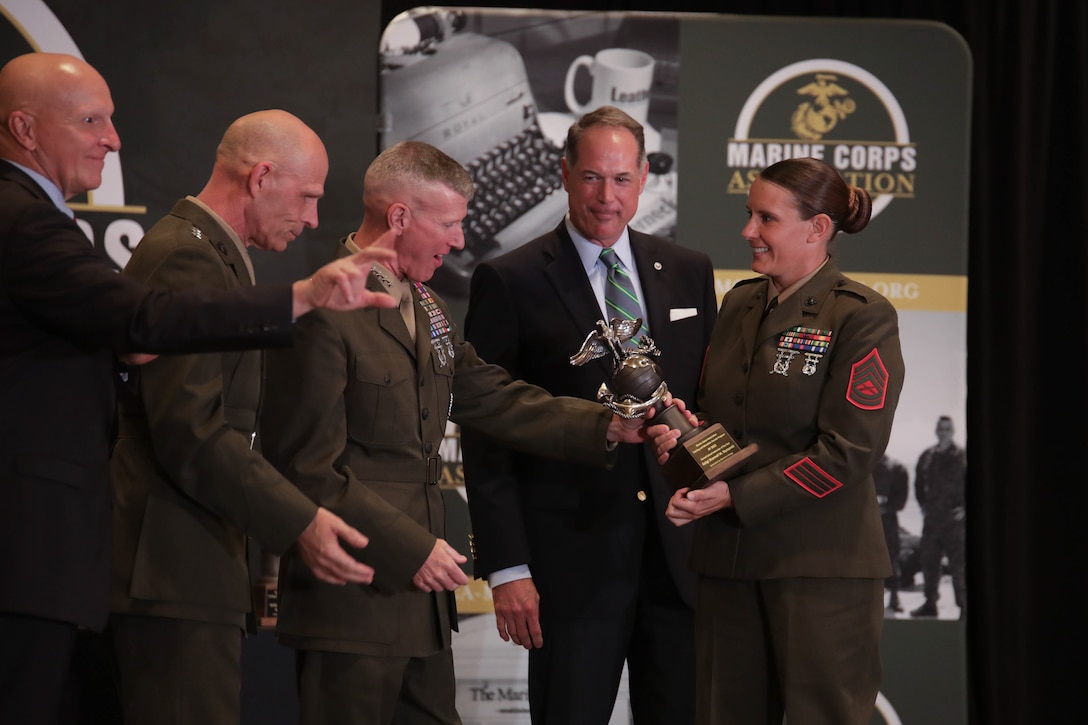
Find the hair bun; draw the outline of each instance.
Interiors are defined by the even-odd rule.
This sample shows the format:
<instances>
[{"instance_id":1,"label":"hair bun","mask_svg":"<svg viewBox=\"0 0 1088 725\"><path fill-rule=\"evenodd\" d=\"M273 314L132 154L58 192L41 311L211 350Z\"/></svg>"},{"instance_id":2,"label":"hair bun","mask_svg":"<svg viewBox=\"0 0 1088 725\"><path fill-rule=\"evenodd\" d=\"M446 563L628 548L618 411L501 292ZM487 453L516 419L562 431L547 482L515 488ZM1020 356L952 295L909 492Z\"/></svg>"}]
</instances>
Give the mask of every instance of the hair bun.
<instances>
[{"instance_id":1,"label":"hair bun","mask_svg":"<svg viewBox=\"0 0 1088 725\"><path fill-rule=\"evenodd\" d=\"M849 185L849 210L846 218L842 220L840 227L846 233L857 233L866 227L870 219L872 210L872 198L868 191L863 188Z\"/></svg>"}]
</instances>

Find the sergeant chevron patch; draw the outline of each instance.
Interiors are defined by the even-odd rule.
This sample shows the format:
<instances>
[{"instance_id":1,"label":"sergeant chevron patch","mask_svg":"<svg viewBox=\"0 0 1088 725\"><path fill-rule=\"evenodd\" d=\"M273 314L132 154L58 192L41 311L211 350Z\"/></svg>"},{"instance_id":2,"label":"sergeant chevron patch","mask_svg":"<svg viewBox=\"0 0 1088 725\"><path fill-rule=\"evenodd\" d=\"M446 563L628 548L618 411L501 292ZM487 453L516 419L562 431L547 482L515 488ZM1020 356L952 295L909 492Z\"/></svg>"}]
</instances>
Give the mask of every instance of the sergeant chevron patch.
<instances>
[{"instance_id":1,"label":"sergeant chevron patch","mask_svg":"<svg viewBox=\"0 0 1088 725\"><path fill-rule=\"evenodd\" d=\"M784 470L785 475L811 494L818 498L822 498L835 490L842 487L843 483L833 477L813 462L808 456Z\"/></svg>"},{"instance_id":2,"label":"sergeant chevron patch","mask_svg":"<svg viewBox=\"0 0 1088 725\"><path fill-rule=\"evenodd\" d=\"M888 377L888 373L875 347L869 354L852 366L846 396L848 401L862 410L878 410L884 407Z\"/></svg>"}]
</instances>

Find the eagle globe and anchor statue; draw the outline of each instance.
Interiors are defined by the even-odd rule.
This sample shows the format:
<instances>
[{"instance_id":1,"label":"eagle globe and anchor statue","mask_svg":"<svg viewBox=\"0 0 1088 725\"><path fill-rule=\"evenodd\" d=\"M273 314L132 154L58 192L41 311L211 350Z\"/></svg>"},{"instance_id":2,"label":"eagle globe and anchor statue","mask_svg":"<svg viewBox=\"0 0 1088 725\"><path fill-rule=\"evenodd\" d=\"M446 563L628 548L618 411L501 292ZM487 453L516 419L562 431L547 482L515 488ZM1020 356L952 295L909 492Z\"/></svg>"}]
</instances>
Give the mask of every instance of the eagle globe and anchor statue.
<instances>
[{"instance_id":1,"label":"eagle globe and anchor statue","mask_svg":"<svg viewBox=\"0 0 1088 725\"><path fill-rule=\"evenodd\" d=\"M624 419L644 418L650 408L654 410L654 423L663 423L682 433L662 470L666 480L675 488L700 488L722 477L757 451L759 446L752 444L741 448L721 425L716 423L704 428L692 425L684 412L675 405L664 405L668 390L662 369L654 359L661 354L651 337L642 334L634 347L627 345L642 326L641 318L626 320L613 317L609 323L598 319L596 329L588 334L577 353L569 358L572 366L579 366L610 354L613 360L611 383L602 383L597 394L597 400Z\"/></svg>"}]
</instances>

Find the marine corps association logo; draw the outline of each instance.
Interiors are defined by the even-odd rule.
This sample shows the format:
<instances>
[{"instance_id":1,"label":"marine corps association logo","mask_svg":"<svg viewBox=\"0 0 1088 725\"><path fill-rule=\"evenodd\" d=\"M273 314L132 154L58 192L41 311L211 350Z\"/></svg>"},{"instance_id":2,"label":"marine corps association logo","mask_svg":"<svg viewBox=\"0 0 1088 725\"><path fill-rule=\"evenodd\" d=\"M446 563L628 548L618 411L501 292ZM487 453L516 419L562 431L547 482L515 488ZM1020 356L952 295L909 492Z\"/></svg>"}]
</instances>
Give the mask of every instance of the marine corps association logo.
<instances>
[{"instance_id":1,"label":"marine corps association logo","mask_svg":"<svg viewBox=\"0 0 1088 725\"><path fill-rule=\"evenodd\" d=\"M102 247L119 269L123 267L131 256L131 251L143 236L144 231L140 223L130 218L117 218L121 216L146 213L146 207L126 205L119 153L109 153L105 159L101 184L98 189L88 192L85 202L73 201L68 204L77 214L77 222L91 241ZM0 65L25 52L37 51L63 53L82 58L82 54L67 31L43 0L0 0L0 13L28 44L26 48L0 48ZM88 212L96 212L91 218L94 224L82 217Z\"/></svg>"},{"instance_id":2,"label":"marine corps association logo","mask_svg":"<svg viewBox=\"0 0 1088 725\"><path fill-rule=\"evenodd\" d=\"M864 188L872 194L874 218L894 199L914 197L918 147L911 142L906 118L894 95L877 77L859 66L834 59L810 59L785 66L765 79L747 98L728 143L727 164L730 171L728 193L746 194L753 179L763 168L786 158L817 157L834 166L849 184Z\"/></svg>"}]
</instances>

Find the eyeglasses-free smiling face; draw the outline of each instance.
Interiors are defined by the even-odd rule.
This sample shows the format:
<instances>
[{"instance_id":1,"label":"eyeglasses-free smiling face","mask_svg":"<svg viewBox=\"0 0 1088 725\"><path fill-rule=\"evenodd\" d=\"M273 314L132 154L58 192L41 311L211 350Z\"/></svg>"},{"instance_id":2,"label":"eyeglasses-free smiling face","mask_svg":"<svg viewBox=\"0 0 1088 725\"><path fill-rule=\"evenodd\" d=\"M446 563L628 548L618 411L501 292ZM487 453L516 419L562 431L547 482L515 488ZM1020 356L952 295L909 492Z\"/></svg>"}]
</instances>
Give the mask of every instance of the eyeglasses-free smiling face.
<instances>
[{"instance_id":1,"label":"eyeglasses-free smiling face","mask_svg":"<svg viewBox=\"0 0 1088 725\"><path fill-rule=\"evenodd\" d=\"M577 162L569 168L565 157L562 162L563 187L567 190L570 218L575 227L587 239L610 247L620 236L637 211L638 200L647 180L648 164L644 163L640 170L638 145L634 135L625 128L606 126L596 126L586 129L579 142Z\"/></svg>"},{"instance_id":2,"label":"eyeglasses-free smiling face","mask_svg":"<svg viewBox=\"0 0 1088 725\"><path fill-rule=\"evenodd\" d=\"M110 152L120 150L121 141L112 122L113 102L106 82L94 70L70 63L55 74L57 86L41 94L39 101L26 111L36 147L30 153L45 175L57 184L66 199L100 187L105 156Z\"/></svg>"},{"instance_id":3,"label":"eyeglasses-free smiling face","mask_svg":"<svg viewBox=\"0 0 1088 725\"><path fill-rule=\"evenodd\" d=\"M801 219L792 193L776 185L757 178L750 187L747 206L749 218L742 230L742 236L749 243L752 253L752 270L770 277L779 290L785 289L818 267L827 256L827 244L830 238L830 218L823 213L807 220Z\"/></svg>"}]
</instances>

